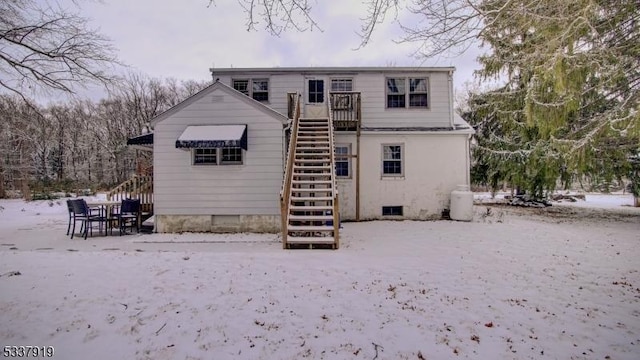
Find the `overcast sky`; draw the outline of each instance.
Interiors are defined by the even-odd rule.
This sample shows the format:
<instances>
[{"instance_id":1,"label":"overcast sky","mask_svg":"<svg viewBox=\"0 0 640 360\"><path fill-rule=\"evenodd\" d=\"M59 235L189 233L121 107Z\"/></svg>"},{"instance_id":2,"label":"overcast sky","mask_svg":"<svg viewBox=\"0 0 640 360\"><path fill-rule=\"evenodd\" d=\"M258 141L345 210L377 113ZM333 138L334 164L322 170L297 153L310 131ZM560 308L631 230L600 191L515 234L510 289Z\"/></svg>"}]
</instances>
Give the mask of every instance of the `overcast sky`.
<instances>
[{"instance_id":1,"label":"overcast sky","mask_svg":"<svg viewBox=\"0 0 640 360\"><path fill-rule=\"evenodd\" d=\"M456 88L460 88L464 82L472 80L472 72L477 66L475 59L477 51L455 58L444 58L427 60L411 57L416 44L397 44L401 31L396 23L388 21L375 32L371 43L363 49L357 50L360 40L358 32L361 23L359 19L366 15L366 10L358 0L322 0L313 8L312 15L322 29L304 32L290 31L279 37L271 36L260 24L257 31L247 31L246 23L247 17L237 0L217 0L215 6L208 7L208 0L104 0L81 2L81 13L91 19L91 24L112 40L121 61L133 69L155 77L171 77L179 79L210 80L209 68L215 67L362 66L455 66L457 70L455 76Z\"/></svg>"}]
</instances>

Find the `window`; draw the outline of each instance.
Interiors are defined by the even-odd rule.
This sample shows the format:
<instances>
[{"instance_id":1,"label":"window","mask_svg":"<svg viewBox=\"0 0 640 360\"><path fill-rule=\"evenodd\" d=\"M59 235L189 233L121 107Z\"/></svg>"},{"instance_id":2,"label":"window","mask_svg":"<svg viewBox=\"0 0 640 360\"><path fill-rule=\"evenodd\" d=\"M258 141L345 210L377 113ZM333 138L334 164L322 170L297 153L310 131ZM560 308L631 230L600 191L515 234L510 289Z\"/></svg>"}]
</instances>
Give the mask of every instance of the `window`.
<instances>
[{"instance_id":1,"label":"window","mask_svg":"<svg viewBox=\"0 0 640 360\"><path fill-rule=\"evenodd\" d=\"M205 148L203 149L194 149L194 162L193 160L194 165L217 165L217 149L213 148Z\"/></svg>"},{"instance_id":2,"label":"window","mask_svg":"<svg viewBox=\"0 0 640 360\"><path fill-rule=\"evenodd\" d=\"M246 95L250 95L249 90L249 81L247 80L233 80L233 88L238 91Z\"/></svg>"},{"instance_id":3,"label":"window","mask_svg":"<svg viewBox=\"0 0 640 360\"><path fill-rule=\"evenodd\" d=\"M353 80L350 78L338 78L334 79L331 79L331 91L334 92L349 92L353 91Z\"/></svg>"},{"instance_id":4,"label":"window","mask_svg":"<svg viewBox=\"0 0 640 360\"><path fill-rule=\"evenodd\" d=\"M410 78L409 81L410 86L409 89L409 108L421 108L419 107L428 108L427 83L427 78Z\"/></svg>"},{"instance_id":5,"label":"window","mask_svg":"<svg viewBox=\"0 0 640 360\"><path fill-rule=\"evenodd\" d=\"M243 153L241 148L232 147L234 148L223 148L219 149L215 148L205 148L193 149L193 165L243 165Z\"/></svg>"},{"instance_id":6,"label":"window","mask_svg":"<svg viewBox=\"0 0 640 360\"><path fill-rule=\"evenodd\" d=\"M268 79L260 79L258 80L253 80L252 85L253 91L252 96L255 100L263 102L268 102L268 96L269 86Z\"/></svg>"},{"instance_id":7,"label":"window","mask_svg":"<svg viewBox=\"0 0 640 360\"><path fill-rule=\"evenodd\" d=\"M336 177L346 178L350 177L351 149L350 145L335 145L335 159L336 173Z\"/></svg>"},{"instance_id":8,"label":"window","mask_svg":"<svg viewBox=\"0 0 640 360\"><path fill-rule=\"evenodd\" d=\"M308 83L309 87L308 88L308 103L324 103L324 80L309 80Z\"/></svg>"},{"instance_id":9,"label":"window","mask_svg":"<svg viewBox=\"0 0 640 360\"><path fill-rule=\"evenodd\" d=\"M403 214L403 207L401 206L383 206L382 209L382 215L385 216L402 216Z\"/></svg>"},{"instance_id":10,"label":"window","mask_svg":"<svg viewBox=\"0 0 640 360\"><path fill-rule=\"evenodd\" d=\"M387 78L387 108L405 108L405 78Z\"/></svg>"},{"instance_id":11,"label":"window","mask_svg":"<svg viewBox=\"0 0 640 360\"><path fill-rule=\"evenodd\" d=\"M224 164L222 165L229 164L242 164L242 149L237 147L233 148L223 148L221 149L222 151L220 164Z\"/></svg>"},{"instance_id":12,"label":"window","mask_svg":"<svg viewBox=\"0 0 640 360\"><path fill-rule=\"evenodd\" d=\"M232 80L232 85L234 89L258 101L264 102L268 102L269 96L269 83L268 79L248 79L244 80Z\"/></svg>"},{"instance_id":13,"label":"window","mask_svg":"<svg viewBox=\"0 0 640 360\"><path fill-rule=\"evenodd\" d=\"M387 78L386 80L387 108L428 108L428 78Z\"/></svg>"},{"instance_id":14,"label":"window","mask_svg":"<svg viewBox=\"0 0 640 360\"><path fill-rule=\"evenodd\" d=\"M383 145L383 151L382 172L383 176L401 176L403 173L402 169L403 155L403 145Z\"/></svg>"}]
</instances>

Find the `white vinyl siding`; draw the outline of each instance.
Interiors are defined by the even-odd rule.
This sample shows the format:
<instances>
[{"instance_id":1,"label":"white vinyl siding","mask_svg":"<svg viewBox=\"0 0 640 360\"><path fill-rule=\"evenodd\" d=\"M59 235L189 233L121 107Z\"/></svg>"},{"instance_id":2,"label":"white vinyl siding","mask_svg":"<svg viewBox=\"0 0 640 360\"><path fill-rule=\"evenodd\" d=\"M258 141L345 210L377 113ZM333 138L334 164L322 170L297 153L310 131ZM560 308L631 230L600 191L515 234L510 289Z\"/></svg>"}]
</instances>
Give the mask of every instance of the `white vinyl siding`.
<instances>
[{"instance_id":1,"label":"white vinyl siding","mask_svg":"<svg viewBox=\"0 0 640 360\"><path fill-rule=\"evenodd\" d=\"M281 187L283 174L283 124L280 120L240 99L241 94L232 95L221 90L215 90L156 124L154 131L154 190L155 212L160 215L279 215L279 192ZM192 151L174 148L176 140L188 125L224 125L227 124L247 124L248 150L242 152L242 166L193 166L191 161ZM235 160L231 154L227 154L227 161ZM220 157L222 157L222 149L217 149Z\"/></svg>"},{"instance_id":2,"label":"white vinyl siding","mask_svg":"<svg viewBox=\"0 0 640 360\"><path fill-rule=\"evenodd\" d=\"M362 127L450 127L450 119L452 102L449 101L449 85L447 72L428 72L426 73L394 74L379 74L373 73L359 74L357 78L358 89L362 89ZM429 108L387 108L386 78L428 78L430 94L428 94Z\"/></svg>"},{"instance_id":3,"label":"white vinyl siding","mask_svg":"<svg viewBox=\"0 0 640 360\"><path fill-rule=\"evenodd\" d=\"M422 71L396 73L390 68L391 72L375 72L357 73L357 68L354 68L354 75L328 74L327 79L353 79L353 91L361 91L362 121L362 127L449 127L453 101L449 99L449 74L445 71ZM222 82L231 85L231 79L269 78L269 106L282 114L287 114L287 92L296 92L306 95L305 76L314 76L312 69L304 73L285 73L281 74L264 72L227 75L223 74L215 76ZM387 108L386 78L419 79L427 79L428 84L427 93L428 108L422 107ZM409 84L406 88L407 95L409 95ZM420 94L419 90L414 97ZM406 98L405 104L410 100Z\"/></svg>"}]
</instances>

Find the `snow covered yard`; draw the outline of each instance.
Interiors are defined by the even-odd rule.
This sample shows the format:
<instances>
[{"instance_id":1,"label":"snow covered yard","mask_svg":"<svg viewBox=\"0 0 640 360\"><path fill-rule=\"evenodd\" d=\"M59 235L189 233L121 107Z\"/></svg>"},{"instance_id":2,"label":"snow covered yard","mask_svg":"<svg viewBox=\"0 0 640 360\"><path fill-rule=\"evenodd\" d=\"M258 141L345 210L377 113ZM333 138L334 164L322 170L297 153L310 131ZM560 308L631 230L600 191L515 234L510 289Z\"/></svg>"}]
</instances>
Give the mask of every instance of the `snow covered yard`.
<instances>
[{"instance_id":1,"label":"snow covered yard","mask_svg":"<svg viewBox=\"0 0 640 360\"><path fill-rule=\"evenodd\" d=\"M383 359L639 359L640 349L640 211L626 207L618 210L592 207L553 206L553 211L477 206L475 222L377 222L344 224L342 246L338 251L307 250L283 251L276 235L160 234L118 237L68 238L65 234L67 219L65 203L0 200L0 345L54 345L56 359Z\"/></svg>"}]
</instances>

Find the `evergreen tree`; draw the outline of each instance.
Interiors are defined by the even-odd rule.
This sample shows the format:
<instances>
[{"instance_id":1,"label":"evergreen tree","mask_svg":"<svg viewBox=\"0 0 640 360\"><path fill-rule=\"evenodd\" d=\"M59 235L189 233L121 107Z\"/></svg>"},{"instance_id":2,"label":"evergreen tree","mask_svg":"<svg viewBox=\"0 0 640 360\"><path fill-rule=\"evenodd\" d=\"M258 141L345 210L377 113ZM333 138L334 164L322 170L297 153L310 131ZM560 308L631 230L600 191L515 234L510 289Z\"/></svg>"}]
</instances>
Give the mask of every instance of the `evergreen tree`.
<instances>
[{"instance_id":1,"label":"evergreen tree","mask_svg":"<svg viewBox=\"0 0 640 360\"><path fill-rule=\"evenodd\" d=\"M630 167L629 156L637 151L640 132L639 98L640 78L640 12L637 1L602 1L582 0L570 2L547 0L525 1L486 0L481 3L478 11L482 14L486 25L479 36L491 49L490 54L479 58L483 67L479 74L482 79L500 77L506 80L505 87L470 98L471 112L465 115L478 130L474 174L477 178L494 187L504 181L516 187L528 190L534 197L541 197L557 187L559 181L566 185L585 176L596 182L607 182L628 175Z\"/></svg>"}]
</instances>

